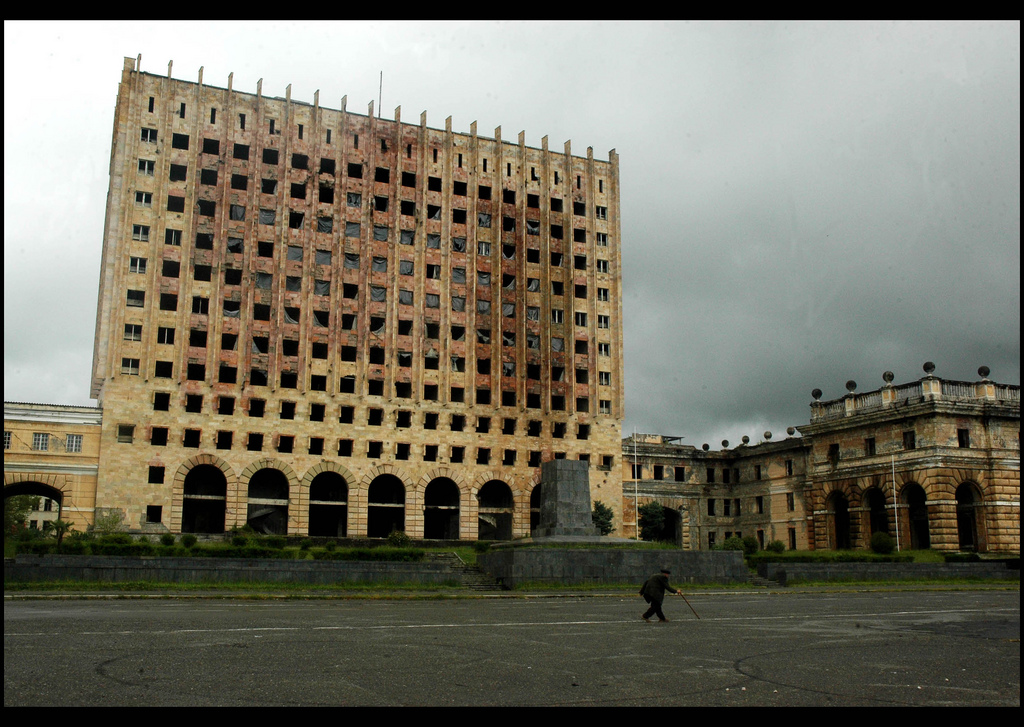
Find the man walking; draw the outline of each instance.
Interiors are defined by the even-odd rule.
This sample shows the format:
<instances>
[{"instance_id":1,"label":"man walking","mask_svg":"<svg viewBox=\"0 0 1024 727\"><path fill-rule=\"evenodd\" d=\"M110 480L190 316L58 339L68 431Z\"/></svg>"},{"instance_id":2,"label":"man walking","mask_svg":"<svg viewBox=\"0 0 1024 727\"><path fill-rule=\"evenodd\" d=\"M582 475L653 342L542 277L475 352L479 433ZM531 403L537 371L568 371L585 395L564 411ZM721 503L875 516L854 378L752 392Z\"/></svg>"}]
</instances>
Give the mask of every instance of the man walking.
<instances>
[{"instance_id":1,"label":"man walking","mask_svg":"<svg viewBox=\"0 0 1024 727\"><path fill-rule=\"evenodd\" d=\"M660 573L651 576L642 586L640 594L650 605L647 611L640 616L649 623L651 615L657 615L660 622L668 621L662 610L662 605L666 592L676 594L682 597L682 593L669 585L668 578L670 571L667 567L661 569Z\"/></svg>"}]
</instances>

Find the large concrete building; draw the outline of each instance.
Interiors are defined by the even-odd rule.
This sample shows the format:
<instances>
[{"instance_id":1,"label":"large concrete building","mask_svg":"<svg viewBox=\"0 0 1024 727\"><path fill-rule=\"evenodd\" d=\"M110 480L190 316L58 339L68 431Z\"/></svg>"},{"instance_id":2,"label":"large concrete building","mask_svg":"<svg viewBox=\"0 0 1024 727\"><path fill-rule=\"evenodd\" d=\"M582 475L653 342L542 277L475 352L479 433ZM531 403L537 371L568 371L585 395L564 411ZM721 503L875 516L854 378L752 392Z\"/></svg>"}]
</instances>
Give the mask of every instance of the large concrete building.
<instances>
[{"instance_id":1,"label":"large concrete building","mask_svg":"<svg viewBox=\"0 0 1024 727\"><path fill-rule=\"evenodd\" d=\"M115 111L91 391L103 409L96 508L121 508L132 529L217 532L248 524L262 532L383 537L396 528L418 538L510 538L529 534L531 502L541 462L558 457L589 461L592 497L608 503L621 521L620 451L623 404L618 159L573 156L568 141L561 151L527 147L521 132L516 141L478 135L474 122L468 134L429 128L425 113L413 124L357 112L327 107L294 99L234 90L230 75L224 88L184 81L140 71L141 59L125 58Z\"/></svg>"},{"instance_id":2,"label":"large concrete building","mask_svg":"<svg viewBox=\"0 0 1024 727\"><path fill-rule=\"evenodd\" d=\"M788 438L773 441L770 432L758 443L711 449L679 444L678 439L648 434L623 440L625 533L635 534L637 505L659 501L668 513L668 536L687 549L710 549L732 536L754 536L762 546L775 539L792 549L866 548L874 531L883 531L898 539L902 548L1020 552L1020 387L991 382L983 366L977 382L942 380L927 363L923 379L896 386L887 371L882 389L857 394L855 382L847 382L848 394L833 401L820 401L821 391L814 390L810 423L790 430Z\"/></svg>"}]
</instances>

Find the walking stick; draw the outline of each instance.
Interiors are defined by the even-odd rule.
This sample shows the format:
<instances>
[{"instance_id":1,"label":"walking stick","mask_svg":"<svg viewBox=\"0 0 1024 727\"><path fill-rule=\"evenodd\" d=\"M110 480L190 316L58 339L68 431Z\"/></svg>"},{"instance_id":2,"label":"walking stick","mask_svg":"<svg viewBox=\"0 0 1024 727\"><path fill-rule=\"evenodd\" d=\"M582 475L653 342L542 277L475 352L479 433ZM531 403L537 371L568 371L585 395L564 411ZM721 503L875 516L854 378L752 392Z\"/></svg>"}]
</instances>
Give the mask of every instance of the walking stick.
<instances>
[{"instance_id":1,"label":"walking stick","mask_svg":"<svg viewBox=\"0 0 1024 727\"><path fill-rule=\"evenodd\" d=\"M687 604L688 606L697 618L700 621L700 617L686 598L682 591L678 591L679 594Z\"/></svg>"}]
</instances>

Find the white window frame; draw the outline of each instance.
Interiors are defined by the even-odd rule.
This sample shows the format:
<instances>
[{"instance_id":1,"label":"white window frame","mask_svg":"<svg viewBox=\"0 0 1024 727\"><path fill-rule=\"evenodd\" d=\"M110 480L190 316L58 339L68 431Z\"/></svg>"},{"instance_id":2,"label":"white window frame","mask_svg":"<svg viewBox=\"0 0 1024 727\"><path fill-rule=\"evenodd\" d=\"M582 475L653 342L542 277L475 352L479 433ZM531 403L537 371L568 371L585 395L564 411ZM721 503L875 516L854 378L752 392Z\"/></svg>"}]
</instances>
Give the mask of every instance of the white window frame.
<instances>
[{"instance_id":1,"label":"white window frame","mask_svg":"<svg viewBox=\"0 0 1024 727\"><path fill-rule=\"evenodd\" d=\"M138 168L139 173L148 176L154 176L155 170L155 161L143 159L139 159Z\"/></svg>"},{"instance_id":2,"label":"white window frame","mask_svg":"<svg viewBox=\"0 0 1024 727\"><path fill-rule=\"evenodd\" d=\"M150 228L146 225L133 225L132 239L145 242L149 241Z\"/></svg>"},{"instance_id":3,"label":"white window frame","mask_svg":"<svg viewBox=\"0 0 1024 727\"><path fill-rule=\"evenodd\" d=\"M607 274L609 271L609 261L607 260L598 259L596 262L596 271L599 273L603 273Z\"/></svg>"},{"instance_id":4,"label":"white window frame","mask_svg":"<svg viewBox=\"0 0 1024 727\"><path fill-rule=\"evenodd\" d=\"M598 342L598 352L599 356L610 356L610 343L606 343Z\"/></svg>"},{"instance_id":5,"label":"white window frame","mask_svg":"<svg viewBox=\"0 0 1024 727\"><path fill-rule=\"evenodd\" d=\"M83 435L79 434L68 434L66 442L66 452L71 453L82 453Z\"/></svg>"},{"instance_id":6,"label":"white window frame","mask_svg":"<svg viewBox=\"0 0 1024 727\"><path fill-rule=\"evenodd\" d=\"M136 358L123 357L121 363L121 375L129 375L138 376L140 372L140 360Z\"/></svg>"},{"instance_id":7,"label":"white window frame","mask_svg":"<svg viewBox=\"0 0 1024 727\"><path fill-rule=\"evenodd\" d=\"M136 191L135 196L135 200L136 204L146 207L152 207L152 192Z\"/></svg>"},{"instance_id":8,"label":"white window frame","mask_svg":"<svg viewBox=\"0 0 1024 727\"><path fill-rule=\"evenodd\" d=\"M142 326L139 324L126 323L124 326L124 340L129 341L141 341L142 335Z\"/></svg>"},{"instance_id":9,"label":"white window frame","mask_svg":"<svg viewBox=\"0 0 1024 727\"><path fill-rule=\"evenodd\" d=\"M610 372L600 371L599 374L599 385L606 386L611 386L611 376Z\"/></svg>"},{"instance_id":10,"label":"white window frame","mask_svg":"<svg viewBox=\"0 0 1024 727\"><path fill-rule=\"evenodd\" d=\"M35 451L49 451L49 433L42 433L36 432L33 433L32 448Z\"/></svg>"},{"instance_id":11,"label":"white window frame","mask_svg":"<svg viewBox=\"0 0 1024 727\"><path fill-rule=\"evenodd\" d=\"M598 328L605 329L610 328L610 317L606 315L598 315Z\"/></svg>"},{"instance_id":12,"label":"white window frame","mask_svg":"<svg viewBox=\"0 0 1024 727\"><path fill-rule=\"evenodd\" d=\"M145 274L147 266L147 259L142 257L137 257L131 256L129 264L129 273Z\"/></svg>"},{"instance_id":13,"label":"white window frame","mask_svg":"<svg viewBox=\"0 0 1024 727\"><path fill-rule=\"evenodd\" d=\"M597 293L597 300L600 302L605 302L609 301L609 289L605 288L598 288Z\"/></svg>"}]
</instances>

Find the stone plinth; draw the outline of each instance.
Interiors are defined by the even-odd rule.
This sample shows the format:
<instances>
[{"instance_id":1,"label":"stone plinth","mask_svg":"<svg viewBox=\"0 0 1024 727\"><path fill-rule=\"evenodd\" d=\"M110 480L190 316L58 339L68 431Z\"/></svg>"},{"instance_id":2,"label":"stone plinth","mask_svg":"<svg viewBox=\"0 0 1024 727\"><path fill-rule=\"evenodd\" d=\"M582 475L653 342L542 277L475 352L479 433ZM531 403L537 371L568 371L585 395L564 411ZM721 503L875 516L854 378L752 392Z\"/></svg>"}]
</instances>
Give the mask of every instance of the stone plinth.
<instances>
[{"instance_id":1,"label":"stone plinth","mask_svg":"<svg viewBox=\"0 0 1024 727\"><path fill-rule=\"evenodd\" d=\"M532 539L557 536L600 536L599 530L593 525L589 483L589 462L561 459L545 462L541 469L540 525L533 532Z\"/></svg>"}]
</instances>

